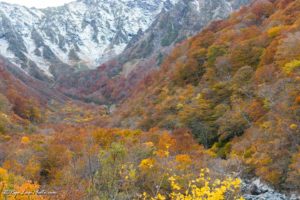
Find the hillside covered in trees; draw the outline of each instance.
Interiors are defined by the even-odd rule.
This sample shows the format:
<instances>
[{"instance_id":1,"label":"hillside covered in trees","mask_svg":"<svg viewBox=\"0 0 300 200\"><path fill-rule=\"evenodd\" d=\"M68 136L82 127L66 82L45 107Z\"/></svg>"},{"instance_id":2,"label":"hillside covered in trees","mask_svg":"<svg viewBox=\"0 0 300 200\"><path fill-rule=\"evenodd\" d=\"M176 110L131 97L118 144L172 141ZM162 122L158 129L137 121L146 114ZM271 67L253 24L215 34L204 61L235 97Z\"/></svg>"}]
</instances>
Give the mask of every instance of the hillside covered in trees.
<instances>
[{"instance_id":1,"label":"hillside covered in trees","mask_svg":"<svg viewBox=\"0 0 300 200\"><path fill-rule=\"evenodd\" d=\"M0 199L17 199L8 192L30 193L18 199L49 200L49 195L56 199L120 200L143 199L159 200L172 199L176 200L205 199L217 200L228 199L247 199L247 195L259 195L243 182L257 177L282 193L300 195L300 24L300 0L255 0L249 6L245 6L225 20L215 21L198 34L177 44L173 51L164 60L160 68L155 70L145 77L130 93L125 99L120 98L114 109L106 105L89 104L65 96L44 83L15 70L13 65L0 57ZM38 190L48 194L37 195ZM122 83L117 89L122 92ZM97 72L96 78L102 74ZM105 67L109 69L109 62Z\"/></svg>"},{"instance_id":2,"label":"hillside covered in trees","mask_svg":"<svg viewBox=\"0 0 300 200\"><path fill-rule=\"evenodd\" d=\"M210 148L214 155L225 159L238 158L247 168L247 172L252 173L258 176L280 188L300 190L299 161L300 83L300 53L299 49L300 41L300 1L279 0L275 1L257 1L235 13L227 20L214 22L198 35L180 44L163 63L162 69L158 70L145 78L139 86L115 114L114 125L148 130L154 127L170 130L179 130L183 133L190 133L206 148Z\"/></svg>"}]
</instances>

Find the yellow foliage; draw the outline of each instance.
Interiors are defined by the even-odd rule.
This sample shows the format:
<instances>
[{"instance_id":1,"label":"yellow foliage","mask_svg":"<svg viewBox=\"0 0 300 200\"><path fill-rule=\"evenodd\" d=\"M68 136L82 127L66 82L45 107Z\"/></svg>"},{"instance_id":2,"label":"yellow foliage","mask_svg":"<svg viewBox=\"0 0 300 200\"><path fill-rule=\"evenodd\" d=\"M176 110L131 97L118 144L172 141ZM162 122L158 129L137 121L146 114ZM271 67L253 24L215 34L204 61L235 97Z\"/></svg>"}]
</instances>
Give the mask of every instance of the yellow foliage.
<instances>
[{"instance_id":1,"label":"yellow foliage","mask_svg":"<svg viewBox=\"0 0 300 200\"><path fill-rule=\"evenodd\" d=\"M296 104L300 104L300 96L297 96L295 100ZM299 77L300 78L300 77ZM300 79L299 79L300 80Z\"/></svg>"},{"instance_id":2,"label":"yellow foliage","mask_svg":"<svg viewBox=\"0 0 300 200\"><path fill-rule=\"evenodd\" d=\"M270 28L267 32L269 37L274 37L278 36L283 29L285 27L281 26L278 26Z\"/></svg>"},{"instance_id":3,"label":"yellow foliage","mask_svg":"<svg viewBox=\"0 0 300 200\"><path fill-rule=\"evenodd\" d=\"M178 162L180 170L181 169L186 169L190 164L191 166L192 161L189 155L185 154L180 154L182 155L177 155L176 158L177 163Z\"/></svg>"},{"instance_id":4,"label":"yellow foliage","mask_svg":"<svg viewBox=\"0 0 300 200\"><path fill-rule=\"evenodd\" d=\"M280 180L280 177L282 177L282 173L281 175L280 171L276 170L277 169L272 169L266 166L263 166L256 170L256 174L261 177L263 177L263 179L274 184L279 184Z\"/></svg>"},{"instance_id":5,"label":"yellow foliage","mask_svg":"<svg viewBox=\"0 0 300 200\"><path fill-rule=\"evenodd\" d=\"M21 144L25 144L25 145L29 143L30 143L30 139L28 137L24 136L23 138L22 136L21 143Z\"/></svg>"},{"instance_id":6,"label":"yellow foliage","mask_svg":"<svg viewBox=\"0 0 300 200\"><path fill-rule=\"evenodd\" d=\"M173 191L177 191L181 190L181 186L176 182L176 177L174 176L170 177L168 180L170 181L171 187Z\"/></svg>"},{"instance_id":7,"label":"yellow foliage","mask_svg":"<svg viewBox=\"0 0 300 200\"><path fill-rule=\"evenodd\" d=\"M46 199L42 196L37 194L39 190L40 186L37 184L29 182L30 181L26 182L22 181L24 183L17 184L10 181L17 178L13 174L9 174L7 170L2 168L0 168L0 199L14 200L18 199L19 200L29 200L27 199L34 200L42 200ZM10 191L15 193L11 195Z\"/></svg>"},{"instance_id":8,"label":"yellow foliage","mask_svg":"<svg viewBox=\"0 0 300 200\"><path fill-rule=\"evenodd\" d=\"M29 178L33 180L37 177L41 169L40 164L35 159L31 159L27 165L24 170L24 174L26 175L26 178Z\"/></svg>"},{"instance_id":9,"label":"yellow foliage","mask_svg":"<svg viewBox=\"0 0 300 200\"><path fill-rule=\"evenodd\" d=\"M99 128L94 131L93 131L92 135L96 142L96 143L100 144L103 148L108 148L111 144L113 140L114 136L114 134L108 130L100 128Z\"/></svg>"},{"instance_id":10,"label":"yellow foliage","mask_svg":"<svg viewBox=\"0 0 300 200\"><path fill-rule=\"evenodd\" d=\"M15 186L14 189L15 191L20 193L20 195L17 195L17 199L20 200L29 200L27 199L34 200L44 200L45 198L41 195L37 195L37 191L39 190L40 186L38 184L27 182L26 182L19 186ZM15 200L15 197L13 196L9 196L8 200Z\"/></svg>"},{"instance_id":11,"label":"yellow foliage","mask_svg":"<svg viewBox=\"0 0 300 200\"><path fill-rule=\"evenodd\" d=\"M183 108L185 106L181 103L178 103L176 107L177 110L179 110Z\"/></svg>"},{"instance_id":12,"label":"yellow foliage","mask_svg":"<svg viewBox=\"0 0 300 200\"><path fill-rule=\"evenodd\" d=\"M6 169L0 168L0 183L3 182L7 181L9 177L8 173Z\"/></svg>"},{"instance_id":13,"label":"yellow foliage","mask_svg":"<svg viewBox=\"0 0 300 200\"><path fill-rule=\"evenodd\" d=\"M130 179L133 180L136 178L136 171L133 169L132 168L129 172L129 174L128 174Z\"/></svg>"},{"instance_id":14,"label":"yellow foliage","mask_svg":"<svg viewBox=\"0 0 300 200\"><path fill-rule=\"evenodd\" d=\"M298 128L297 124L291 124L290 127L290 129L295 130Z\"/></svg>"},{"instance_id":15,"label":"yellow foliage","mask_svg":"<svg viewBox=\"0 0 300 200\"><path fill-rule=\"evenodd\" d=\"M214 158L218 157L217 156L217 155L214 149L211 148L211 149L206 150L205 153L211 157Z\"/></svg>"},{"instance_id":16,"label":"yellow foliage","mask_svg":"<svg viewBox=\"0 0 300 200\"><path fill-rule=\"evenodd\" d=\"M288 181L293 185L300 185L300 148L297 153L295 153L292 157L291 164L289 166Z\"/></svg>"},{"instance_id":17,"label":"yellow foliage","mask_svg":"<svg viewBox=\"0 0 300 200\"><path fill-rule=\"evenodd\" d=\"M272 122L271 121L268 121L264 122L262 125L261 123L261 128L265 129L269 129L272 125Z\"/></svg>"},{"instance_id":18,"label":"yellow foliage","mask_svg":"<svg viewBox=\"0 0 300 200\"><path fill-rule=\"evenodd\" d=\"M166 132L164 133L160 136L159 143L159 148L161 149L168 150L170 147L175 146L176 142L176 140L172 138L170 134Z\"/></svg>"},{"instance_id":19,"label":"yellow foliage","mask_svg":"<svg viewBox=\"0 0 300 200\"><path fill-rule=\"evenodd\" d=\"M271 160L270 156L266 155L266 156L262 158L255 162L258 162L256 163L262 166L264 165L268 165L268 164L272 163L272 158Z\"/></svg>"},{"instance_id":20,"label":"yellow foliage","mask_svg":"<svg viewBox=\"0 0 300 200\"><path fill-rule=\"evenodd\" d=\"M146 171L154 167L155 161L155 160L151 158L147 158L147 159L142 160L139 166L140 169Z\"/></svg>"},{"instance_id":21,"label":"yellow foliage","mask_svg":"<svg viewBox=\"0 0 300 200\"><path fill-rule=\"evenodd\" d=\"M294 60L290 62L284 65L286 66L283 67L283 71L288 75L289 75L295 71L295 70L300 68L300 60Z\"/></svg>"},{"instance_id":22,"label":"yellow foliage","mask_svg":"<svg viewBox=\"0 0 300 200\"><path fill-rule=\"evenodd\" d=\"M153 142L147 142L145 143L144 144L144 145L150 148L154 147L154 146Z\"/></svg>"},{"instance_id":23,"label":"yellow foliage","mask_svg":"<svg viewBox=\"0 0 300 200\"><path fill-rule=\"evenodd\" d=\"M168 157L169 155L169 151L159 150L154 153L161 158Z\"/></svg>"},{"instance_id":24,"label":"yellow foliage","mask_svg":"<svg viewBox=\"0 0 300 200\"><path fill-rule=\"evenodd\" d=\"M243 200L239 193L240 191L241 180L239 179L227 178L223 180L216 179L214 182L210 181L210 177L207 176L208 170L202 170L198 178L189 182L188 187L181 186L178 182L178 178L181 177L172 176L168 179L170 183L171 187L171 192L168 194L159 194L154 197L150 198L147 194L144 193L144 199L159 200L165 199L178 200L225 200L229 195L233 199L239 200Z\"/></svg>"}]
</instances>

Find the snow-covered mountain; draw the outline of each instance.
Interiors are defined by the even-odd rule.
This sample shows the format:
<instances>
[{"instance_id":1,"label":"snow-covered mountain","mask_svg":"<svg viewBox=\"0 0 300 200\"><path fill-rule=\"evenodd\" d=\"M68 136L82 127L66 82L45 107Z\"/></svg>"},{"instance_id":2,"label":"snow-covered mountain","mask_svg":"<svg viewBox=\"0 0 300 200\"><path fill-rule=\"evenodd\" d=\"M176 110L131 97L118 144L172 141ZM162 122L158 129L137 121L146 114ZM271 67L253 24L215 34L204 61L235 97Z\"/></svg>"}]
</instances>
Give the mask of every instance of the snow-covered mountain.
<instances>
[{"instance_id":1,"label":"snow-covered mountain","mask_svg":"<svg viewBox=\"0 0 300 200\"><path fill-rule=\"evenodd\" d=\"M152 24L158 14L171 8L176 4L178 0L79 0L59 7L44 9L29 8L17 5L13 5L5 3L0 3L0 53L27 73L35 77L43 80L48 79L54 79L63 74L83 69L94 68L116 55L122 52L131 39L137 35L137 33L145 30Z\"/></svg>"},{"instance_id":2,"label":"snow-covered mountain","mask_svg":"<svg viewBox=\"0 0 300 200\"><path fill-rule=\"evenodd\" d=\"M73 97L78 97L87 101L104 102L117 102L127 97L135 86L146 77L148 73L157 68L172 49L180 42L196 34L208 25L212 21L226 18L234 11L251 2L251 0L179 0L176 4L168 9L159 13L156 18L146 31L139 31L137 35L129 42L124 51L120 54L112 61L106 63L98 68L99 69L78 72L68 76L63 77L56 82L56 86L61 91Z\"/></svg>"},{"instance_id":3,"label":"snow-covered mountain","mask_svg":"<svg viewBox=\"0 0 300 200\"><path fill-rule=\"evenodd\" d=\"M151 57L159 63L161 62L163 57L171 50L174 45L196 34L210 22L227 18L234 10L238 9L242 6L247 4L252 0L181 0L174 6L167 11L160 13L156 19L146 31L140 34L131 41L124 51L119 57L121 61L127 65L131 63L137 64L136 59L141 59L148 58L147 61ZM128 70L125 70L125 74L128 74ZM132 66L131 70L135 68ZM144 65L143 63L138 65Z\"/></svg>"}]
</instances>

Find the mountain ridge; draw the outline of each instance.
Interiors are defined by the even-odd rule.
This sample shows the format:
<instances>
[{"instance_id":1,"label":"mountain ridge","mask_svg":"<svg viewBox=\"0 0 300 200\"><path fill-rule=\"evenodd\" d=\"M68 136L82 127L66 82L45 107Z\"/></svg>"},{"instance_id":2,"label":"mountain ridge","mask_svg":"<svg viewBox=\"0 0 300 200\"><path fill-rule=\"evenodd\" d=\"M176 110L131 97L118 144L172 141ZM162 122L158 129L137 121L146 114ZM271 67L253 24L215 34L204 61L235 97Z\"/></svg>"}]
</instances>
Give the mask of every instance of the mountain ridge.
<instances>
[{"instance_id":1,"label":"mountain ridge","mask_svg":"<svg viewBox=\"0 0 300 200\"><path fill-rule=\"evenodd\" d=\"M57 81L57 88L63 92L72 96L84 97L85 99L109 104L117 102L126 97L139 81L145 77L150 71L158 69L161 62L170 52L175 46L185 39L194 35L212 21L226 18L233 11L251 2L247 0L235 0L231 1L225 0L219 1L211 0L207 1L201 0L191 0L187 1L181 1L166 11L161 12L147 30L138 32L137 36L130 41L123 52L97 69L86 72L79 72L71 75L63 77ZM93 79L92 77L98 77Z\"/></svg>"},{"instance_id":2,"label":"mountain ridge","mask_svg":"<svg viewBox=\"0 0 300 200\"><path fill-rule=\"evenodd\" d=\"M115 1L95 0L97 1L80 0L57 7L42 9L30 9L23 6L13 5L5 3L0 3L1 28L0 31L0 53L27 73L32 75L39 79L55 79L62 74L70 73L74 71L79 70L94 68L123 50L130 39L140 30L146 29L156 16L163 9L168 9L177 1L173 0L155 0L147 1L141 0L136 2L131 0Z\"/></svg>"}]
</instances>

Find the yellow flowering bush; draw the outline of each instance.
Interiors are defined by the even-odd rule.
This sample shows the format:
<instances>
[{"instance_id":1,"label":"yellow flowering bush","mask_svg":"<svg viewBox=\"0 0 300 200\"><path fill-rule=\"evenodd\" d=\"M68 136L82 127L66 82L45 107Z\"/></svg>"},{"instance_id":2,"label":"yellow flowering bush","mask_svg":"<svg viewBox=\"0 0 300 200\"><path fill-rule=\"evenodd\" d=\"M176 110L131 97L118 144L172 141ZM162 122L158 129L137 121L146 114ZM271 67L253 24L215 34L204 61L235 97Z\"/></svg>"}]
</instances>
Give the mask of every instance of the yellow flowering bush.
<instances>
[{"instance_id":1,"label":"yellow flowering bush","mask_svg":"<svg viewBox=\"0 0 300 200\"><path fill-rule=\"evenodd\" d=\"M151 200L162 200L166 199L177 200L223 200L228 199L237 200L241 200L245 199L240 195L240 190L241 180L239 179L227 178L223 180L218 179L211 181L208 175L209 171L208 169L202 169L199 177L195 180L189 181L188 186L180 186L178 179L181 177L176 176L172 176L168 179L170 183L171 187L171 192L167 194L163 194L159 193L154 197L150 197L145 192L143 195L144 200L150 199Z\"/></svg>"},{"instance_id":2,"label":"yellow flowering bush","mask_svg":"<svg viewBox=\"0 0 300 200\"><path fill-rule=\"evenodd\" d=\"M145 171L150 169L153 168L154 164L155 164L155 160L151 158L147 158L147 159L142 160L139 166L140 169Z\"/></svg>"}]
</instances>

